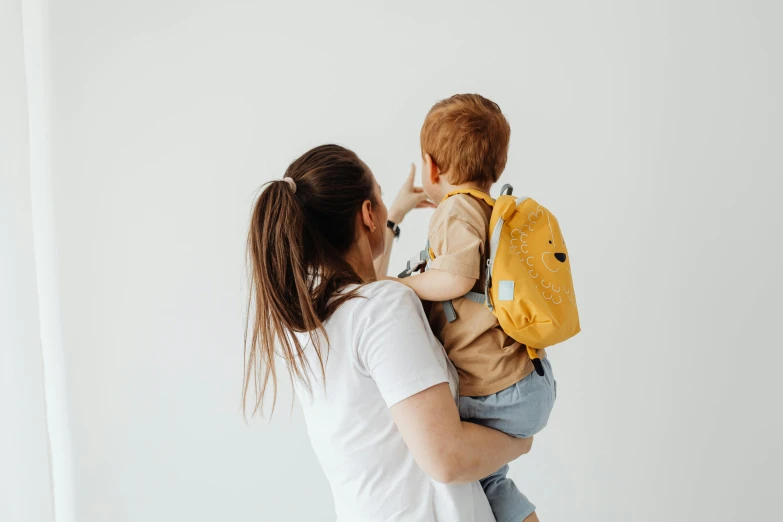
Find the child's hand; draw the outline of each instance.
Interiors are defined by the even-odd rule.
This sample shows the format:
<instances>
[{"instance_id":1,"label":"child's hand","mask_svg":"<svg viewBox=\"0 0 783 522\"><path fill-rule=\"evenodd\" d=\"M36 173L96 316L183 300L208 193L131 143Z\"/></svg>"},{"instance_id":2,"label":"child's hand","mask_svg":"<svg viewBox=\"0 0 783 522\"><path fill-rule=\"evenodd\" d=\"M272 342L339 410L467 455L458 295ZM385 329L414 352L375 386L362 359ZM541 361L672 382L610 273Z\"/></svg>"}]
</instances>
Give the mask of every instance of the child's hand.
<instances>
[{"instance_id":1,"label":"child's hand","mask_svg":"<svg viewBox=\"0 0 783 522\"><path fill-rule=\"evenodd\" d=\"M409 175L389 208L388 219L397 224L401 223L408 212L415 208L436 208L435 204L429 200L421 187L414 186L415 170L415 165L411 164L411 169Z\"/></svg>"}]
</instances>

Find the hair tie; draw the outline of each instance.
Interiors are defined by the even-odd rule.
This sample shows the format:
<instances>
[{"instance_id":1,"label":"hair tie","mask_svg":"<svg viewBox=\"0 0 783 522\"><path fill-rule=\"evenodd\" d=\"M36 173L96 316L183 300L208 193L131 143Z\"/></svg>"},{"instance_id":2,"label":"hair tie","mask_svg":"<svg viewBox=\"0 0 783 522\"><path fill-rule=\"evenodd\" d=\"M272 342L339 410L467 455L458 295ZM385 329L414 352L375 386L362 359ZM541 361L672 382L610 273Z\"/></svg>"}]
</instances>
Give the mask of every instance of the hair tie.
<instances>
[{"instance_id":1,"label":"hair tie","mask_svg":"<svg viewBox=\"0 0 783 522\"><path fill-rule=\"evenodd\" d=\"M286 182L289 186L291 190L295 195L297 188L295 181L290 177L284 177L282 181Z\"/></svg>"}]
</instances>

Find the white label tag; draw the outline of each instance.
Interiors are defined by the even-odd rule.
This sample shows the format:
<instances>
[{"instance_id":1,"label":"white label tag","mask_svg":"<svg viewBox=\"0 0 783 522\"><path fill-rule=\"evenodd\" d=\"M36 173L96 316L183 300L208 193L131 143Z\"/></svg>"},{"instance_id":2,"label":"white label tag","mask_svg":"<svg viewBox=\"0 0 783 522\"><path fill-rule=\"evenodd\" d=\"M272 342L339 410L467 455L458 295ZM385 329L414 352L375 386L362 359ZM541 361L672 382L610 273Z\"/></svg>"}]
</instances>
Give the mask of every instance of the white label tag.
<instances>
[{"instance_id":1,"label":"white label tag","mask_svg":"<svg viewBox=\"0 0 783 522\"><path fill-rule=\"evenodd\" d=\"M499 282L499 286L498 301L514 301L514 281L503 280Z\"/></svg>"}]
</instances>

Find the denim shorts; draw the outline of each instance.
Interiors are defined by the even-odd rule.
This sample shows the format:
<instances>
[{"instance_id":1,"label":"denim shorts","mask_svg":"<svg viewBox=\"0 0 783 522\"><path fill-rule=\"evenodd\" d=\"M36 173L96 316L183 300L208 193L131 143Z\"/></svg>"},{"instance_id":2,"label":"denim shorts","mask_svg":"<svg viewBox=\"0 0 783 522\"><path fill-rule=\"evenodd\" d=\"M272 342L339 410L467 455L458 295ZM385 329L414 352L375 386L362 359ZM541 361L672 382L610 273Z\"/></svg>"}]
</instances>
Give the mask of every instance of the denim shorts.
<instances>
[{"instance_id":1,"label":"denim shorts","mask_svg":"<svg viewBox=\"0 0 783 522\"><path fill-rule=\"evenodd\" d=\"M541 376L533 372L521 380L505 389L492 395L475 397L461 396L459 404L460 414L463 420L490 427L516 437L524 438L532 436L539 432L546 426L556 398L556 383L549 360L545 357L542 361L545 375ZM535 507L516 487L513 481L507 477L508 465L505 466L491 475L481 480L481 484L490 503L497 522L521 522L535 511Z\"/></svg>"}]
</instances>

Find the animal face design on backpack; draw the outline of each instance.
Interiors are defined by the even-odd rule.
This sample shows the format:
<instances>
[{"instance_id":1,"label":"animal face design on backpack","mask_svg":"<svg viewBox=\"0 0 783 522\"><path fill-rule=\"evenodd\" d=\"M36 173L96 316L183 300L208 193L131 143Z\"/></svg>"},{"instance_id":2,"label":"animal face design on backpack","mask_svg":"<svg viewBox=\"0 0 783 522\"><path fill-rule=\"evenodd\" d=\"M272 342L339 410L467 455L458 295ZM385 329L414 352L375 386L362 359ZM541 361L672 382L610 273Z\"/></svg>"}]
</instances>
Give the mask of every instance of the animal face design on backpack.
<instances>
[{"instance_id":1,"label":"animal face design on backpack","mask_svg":"<svg viewBox=\"0 0 783 522\"><path fill-rule=\"evenodd\" d=\"M576 305L573 288L567 285L571 283L570 262L565 244L557 219L541 206L537 206L535 210L529 213L527 222L519 228L515 229L511 232L511 249L516 255L529 277L534 280L537 290L541 293L542 297L556 305L566 302Z\"/></svg>"}]
</instances>

